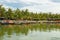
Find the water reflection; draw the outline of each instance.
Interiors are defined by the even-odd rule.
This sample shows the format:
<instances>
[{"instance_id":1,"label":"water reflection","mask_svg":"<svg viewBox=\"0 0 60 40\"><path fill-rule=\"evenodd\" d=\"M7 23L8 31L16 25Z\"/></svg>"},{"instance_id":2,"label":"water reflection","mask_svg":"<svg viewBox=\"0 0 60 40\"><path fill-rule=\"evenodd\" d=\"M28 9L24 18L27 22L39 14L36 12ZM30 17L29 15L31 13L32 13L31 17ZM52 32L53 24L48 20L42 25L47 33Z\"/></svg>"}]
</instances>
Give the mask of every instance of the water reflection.
<instances>
[{"instance_id":1,"label":"water reflection","mask_svg":"<svg viewBox=\"0 0 60 40\"><path fill-rule=\"evenodd\" d=\"M32 33L32 31L36 31L37 33L37 31L44 32L49 32L56 31L60 31L60 24L24 24L22 25L0 25L0 40L2 40L6 37L12 37L12 35L15 35L21 37L19 36L23 35L27 36L31 30Z\"/></svg>"}]
</instances>

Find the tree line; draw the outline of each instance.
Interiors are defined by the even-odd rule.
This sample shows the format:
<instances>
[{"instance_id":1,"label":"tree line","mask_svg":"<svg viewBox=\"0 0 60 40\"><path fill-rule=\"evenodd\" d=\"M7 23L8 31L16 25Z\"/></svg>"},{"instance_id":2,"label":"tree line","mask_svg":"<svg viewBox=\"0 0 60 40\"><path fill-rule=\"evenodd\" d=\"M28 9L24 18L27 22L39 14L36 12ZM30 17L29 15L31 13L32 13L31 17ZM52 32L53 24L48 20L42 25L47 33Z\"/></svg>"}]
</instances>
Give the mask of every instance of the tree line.
<instances>
[{"instance_id":1,"label":"tree line","mask_svg":"<svg viewBox=\"0 0 60 40\"><path fill-rule=\"evenodd\" d=\"M17 8L16 10L11 10L13 9L9 8L6 10L4 6L3 8L1 4L0 6L0 17L4 17L6 19L10 19L23 20L37 20L35 19L39 20L44 19L45 20L49 18L60 18L60 14L56 14L58 13L54 14L50 13L52 12L46 13L39 12L41 13L39 13L35 12L37 13L29 12L28 9L24 10L21 10Z\"/></svg>"}]
</instances>

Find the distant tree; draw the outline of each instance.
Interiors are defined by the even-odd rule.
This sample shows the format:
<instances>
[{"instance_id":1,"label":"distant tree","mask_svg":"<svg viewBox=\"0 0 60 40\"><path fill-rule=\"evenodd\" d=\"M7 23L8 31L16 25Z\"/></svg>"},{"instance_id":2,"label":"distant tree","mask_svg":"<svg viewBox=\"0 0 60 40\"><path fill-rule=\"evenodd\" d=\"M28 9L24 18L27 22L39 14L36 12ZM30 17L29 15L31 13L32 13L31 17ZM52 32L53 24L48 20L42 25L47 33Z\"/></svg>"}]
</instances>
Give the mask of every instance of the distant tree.
<instances>
[{"instance_id":1,"label":"distant tree","mask_svg":"<svg viewBox=\"0 0 60 40\"><path fill-rule=\"evenodd\" d=\"M47 13L42 13L44 12L36 13L38 12L35 13L31 12L30 13L28 9L24 10L21 10L17 8L16 10L13 10L10 8L9 7L7 11L1 4L0 6L0 17L5 17L7 19L27 19L25 20L31 19L29 20L37 19L41 20L42 19L47 20L45 19L52 18L60 18L60 14L52 14L51 12Z\"/></svg>"},{"instance_id":2,"label":"distant tree","mask_svg":"<svg viewBox=\"0 0 60 40\"><path fill-rule=\"evenodd\" d=\"M24 12L24 19L29 19L29 12L27 8Z\"/></svg>"},{"instance_id":3,"label":"distant tree","mask_svg":"<svg viewBox=\"0 0 60 40\"><path fill-rule=\"evenodd\" d=\"M20 9L17 8L15 11L15 18L17 19L21 19L22 18L22 14L20 10Z\"/></svg>"},{"instance_id":4,"label":"distant tree","mask_svg":"<svg viewBox=\"0 0 60 40\"><path fill-rule=\"evenodd\" d=\"M13 13L12 9L9 8L7 12L7 15L8 19L14 19L12 17L14 16Z\"/></svg>"}]
</instances>

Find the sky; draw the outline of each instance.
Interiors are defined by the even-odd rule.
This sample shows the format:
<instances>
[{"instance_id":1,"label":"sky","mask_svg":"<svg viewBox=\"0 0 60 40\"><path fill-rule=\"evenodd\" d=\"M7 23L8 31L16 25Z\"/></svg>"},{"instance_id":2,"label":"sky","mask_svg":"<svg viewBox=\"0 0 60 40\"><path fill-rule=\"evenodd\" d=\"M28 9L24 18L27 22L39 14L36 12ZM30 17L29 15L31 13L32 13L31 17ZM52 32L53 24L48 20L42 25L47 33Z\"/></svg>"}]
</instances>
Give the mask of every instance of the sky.
<instances>
[{"instance_id":1,"label":"sky","mask_svg":"<svg viewBox=\"0 0 60 40\"><path fill-rule=\"evenodd\" d=\"M5 8L9 8L16 9L16 8L23 9L29 9L29 11L36 12L49 12L56 13L60 13L60 0L0 0L0 4L2 4Z\"/></svg>"}]
</instances>

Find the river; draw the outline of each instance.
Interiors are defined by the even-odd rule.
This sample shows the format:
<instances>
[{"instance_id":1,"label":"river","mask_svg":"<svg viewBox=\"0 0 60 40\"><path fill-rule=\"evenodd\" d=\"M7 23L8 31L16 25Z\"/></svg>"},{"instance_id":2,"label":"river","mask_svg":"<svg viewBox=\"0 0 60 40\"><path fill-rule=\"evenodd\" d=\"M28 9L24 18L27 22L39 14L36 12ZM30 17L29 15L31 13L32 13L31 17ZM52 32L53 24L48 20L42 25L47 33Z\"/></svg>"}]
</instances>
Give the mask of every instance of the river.
<instances>
[{"instance_id":1,"label":"river","mask_svg":"<svg viewBox=\"0 0 60 40\"><path fill-rule=\"evenodd\" d=\"M60 25L58 24L25 24L21 25L0 25L0 40L60 40Z\"/></svg>"}]
</instances>

